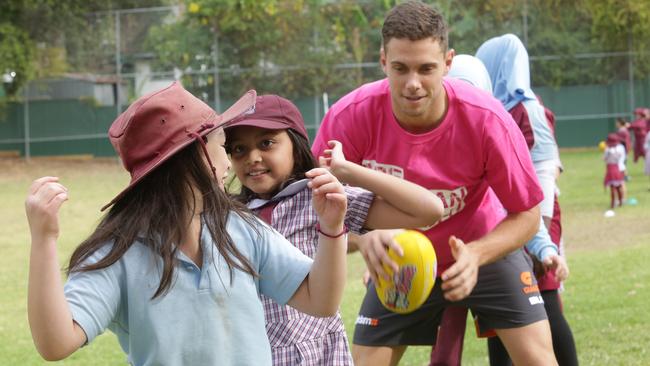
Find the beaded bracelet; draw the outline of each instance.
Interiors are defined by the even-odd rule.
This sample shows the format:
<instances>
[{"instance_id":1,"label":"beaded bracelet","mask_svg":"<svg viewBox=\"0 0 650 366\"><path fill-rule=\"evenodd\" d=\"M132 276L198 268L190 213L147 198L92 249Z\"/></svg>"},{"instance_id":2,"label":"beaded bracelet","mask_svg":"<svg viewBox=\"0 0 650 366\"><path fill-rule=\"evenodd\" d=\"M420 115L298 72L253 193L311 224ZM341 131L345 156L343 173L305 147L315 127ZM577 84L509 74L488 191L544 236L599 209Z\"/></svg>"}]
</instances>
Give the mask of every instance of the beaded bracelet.
<instances>
[{"instance_id":1,"label":"beaded bracelet","mask_svg":"<svg viewBox=\"0 0 650 366\"><path fill-rule=\"evenodd\" d=\"M338 238L345 234L347 234L349 230L347 226L344 223L343 229L339 234L335 235L330 235L322 231L321 230L320 223L317 223L316 226L316 230L321 234L327 237L332 238Z\"/></svg>"}]
</instances>

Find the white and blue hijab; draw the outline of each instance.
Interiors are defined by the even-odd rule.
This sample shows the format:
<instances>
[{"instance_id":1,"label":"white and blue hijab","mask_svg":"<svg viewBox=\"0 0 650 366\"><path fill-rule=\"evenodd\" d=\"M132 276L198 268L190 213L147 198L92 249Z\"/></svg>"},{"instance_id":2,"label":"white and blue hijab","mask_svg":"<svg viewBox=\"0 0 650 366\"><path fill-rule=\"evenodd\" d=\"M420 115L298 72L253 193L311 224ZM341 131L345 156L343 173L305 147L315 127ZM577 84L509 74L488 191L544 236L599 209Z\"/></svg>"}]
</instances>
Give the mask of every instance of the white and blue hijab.
<instances>
[{"instance_id":1,"label":"white and blue hijab","mask_svg":"<svg viewBox=\"0 0 650 366\"><path fill-rule=\"evenodd\" d=\"M493 94L504 106L508 110L512 109L517 104L525 100L532 100L537 99L530 86L530 78L529 57L526 49L520 39L515 34L506 34L501 36L492 38L484 42L479 48L476 53L476 57L482 61L486 68L491 78L493 89Z\"/></svg>"}]
</instances>

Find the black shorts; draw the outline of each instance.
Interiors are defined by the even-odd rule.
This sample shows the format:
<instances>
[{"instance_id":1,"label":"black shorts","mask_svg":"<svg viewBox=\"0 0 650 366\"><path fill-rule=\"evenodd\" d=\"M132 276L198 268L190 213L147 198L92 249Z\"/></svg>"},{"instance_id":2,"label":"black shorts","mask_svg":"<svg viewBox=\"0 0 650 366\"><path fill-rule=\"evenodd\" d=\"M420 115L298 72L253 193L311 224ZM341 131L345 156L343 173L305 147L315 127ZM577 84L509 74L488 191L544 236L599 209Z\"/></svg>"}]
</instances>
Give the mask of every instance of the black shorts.
<instances>
[{"instance_id":1,"label":"black shorts","mask_svg":"<svg viewBox=\"0 0 650 366\"><path fill-rule=\"evenodd\" d=\"M499 261L480 267L477 284L469 296L459 302L451 302L444 299L441 288L441 281L438 277L430 296L420 308L410 314L399 314L389 311L379 302L373 282L369 284L356 322L353 343L358 345L371 346L424 345L434 345L444 308L448 306L461 306L469 308L473 312L479 332L487 332L493 329L505 329L525 326L547 318L542 298L539 291L535 277L532 272L532 261L522 250L517 250Z\"/></svg>"}]
</instances>

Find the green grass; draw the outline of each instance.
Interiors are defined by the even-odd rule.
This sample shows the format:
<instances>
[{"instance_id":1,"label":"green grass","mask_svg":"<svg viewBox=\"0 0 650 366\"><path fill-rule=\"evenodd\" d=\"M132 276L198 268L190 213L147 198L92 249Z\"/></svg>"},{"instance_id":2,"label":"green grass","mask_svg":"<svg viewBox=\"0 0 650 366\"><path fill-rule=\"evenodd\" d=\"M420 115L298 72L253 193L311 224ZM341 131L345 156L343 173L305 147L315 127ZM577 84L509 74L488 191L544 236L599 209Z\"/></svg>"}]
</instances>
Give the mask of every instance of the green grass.
<instances>
[{"instance_id":1,"label":"green grass","mask_svg":"<svg viewBox=\"0 0 650 366\"><path fill-rule=\"evenodd\" d=\"M648 314L650 267L646 263L650 253L650 181L642 173L642 166L630 164L631 181L628 185L629 196L638 199L638 205L619 208L614 218L605 219L602 214L609 206L609 193L602 189L604 166L597 151L562 152L565 171L560 180L565 238L571 272L563 297L566 316L572 326L582 365L645 365L650 363L650 318ZM27 320L26 303L28 264L30 246L28 229L23 208L27 189L32 180L43 175L58 175L70 191L70 200L62 207L59 257L63 268L72 250L92 229L100 215L99 208L113 197L129 180L116 161L66 161L34 160L30 165L18 160L0 160L0 222L4 223L0 242L0 292L2 296L0 311L0 365L44 365L32 343ZM107 333L63 362L67 365L125 365L126 359L113 335ZM349 260L348 282L341 310L350 336L358 308L365 291L360 281L364 266L360 255L350 255ZM476 338L472 327L467 328L463 365L487 365L485 341ZM410 347L402 361L401 365L426 365L430 349L426 347Z\"/></svg>"}]
</instances>

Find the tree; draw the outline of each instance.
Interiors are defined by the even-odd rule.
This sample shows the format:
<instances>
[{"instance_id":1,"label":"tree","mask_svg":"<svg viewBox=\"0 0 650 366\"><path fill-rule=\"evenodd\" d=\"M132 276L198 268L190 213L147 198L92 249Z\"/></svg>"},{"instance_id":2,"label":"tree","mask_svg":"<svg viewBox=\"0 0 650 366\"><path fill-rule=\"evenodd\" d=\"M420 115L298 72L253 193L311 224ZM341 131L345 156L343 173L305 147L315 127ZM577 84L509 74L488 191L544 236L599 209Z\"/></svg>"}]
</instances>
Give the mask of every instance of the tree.
<instances>
[{"instance_id":1,"label":"tree","mask_svg":"<svg viewBox=\"0 0 650 366\"><path fill-rule=\"evenodd\" d=\"M16 74L11 83L5 83L5 89L10 97L14 95L24 83L34 77L42 77L58 75L69 70L80 71L89 66L95 67L97 62L81 62L91 57L74 57L80 54L79 50L90 50L105 49L106 45L97 43L98 34L89 20L93 12L104 11L113 9L160 5L164 0L98 0L76 1L36 0L4 0L0 14L0 74Z\"/></svg>"},{"instance_id":2,"label":"tree","mask_svg":"<svg viewBox=\"0 0 650 366\"><path fill-rule=\"evenodd\" d=\"M650 60L648 40L650 36L650 2L633 0L583 0L579 3L588 10L592 18L591 29L593 37L593 41L602 44L603 48L610 51L624 51L631 49L635 54L634 59L636 76L644 78L650 73Z\"/></svg>"},{"instance_id":3,"label":"tree","mask_svg":"<svg viewBox=\"0 0 650 366\"><path fill-rule=\"evenodd\" d=\"M30 42L28 34L12 25L7 23L0 23L0 76L4 76L5 92L11 95L15 94L20 86L32 76L33 70L30 63L33 57L34 51L34 45Z\"/></svg>"}]
</instances>

